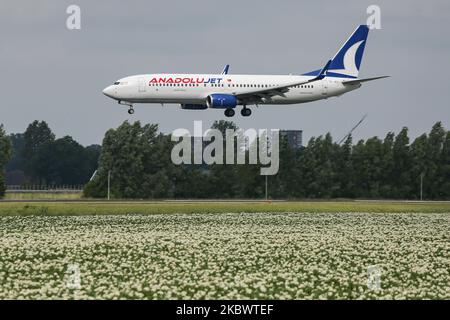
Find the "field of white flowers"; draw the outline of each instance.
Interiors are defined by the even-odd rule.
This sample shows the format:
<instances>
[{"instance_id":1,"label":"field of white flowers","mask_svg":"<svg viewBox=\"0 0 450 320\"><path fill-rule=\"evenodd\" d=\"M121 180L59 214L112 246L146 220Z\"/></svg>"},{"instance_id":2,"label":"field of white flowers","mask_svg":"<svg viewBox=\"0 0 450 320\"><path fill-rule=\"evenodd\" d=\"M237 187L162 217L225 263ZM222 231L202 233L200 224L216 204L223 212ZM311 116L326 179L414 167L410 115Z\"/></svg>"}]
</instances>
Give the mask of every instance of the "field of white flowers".
<instances>
[{"instance_id":1,"label":"field of white flowers","mask_svg":"<svg viewBox=\"0 0 450 320\"><path fill-rule=\"evenodd\" d=\"M414 213L403 214L365 213L245 213L239 214L179 214L88 216L0 216L0 299L276 299L450 299L450 213L428 214Z\"/></svg>"}]
</instances>

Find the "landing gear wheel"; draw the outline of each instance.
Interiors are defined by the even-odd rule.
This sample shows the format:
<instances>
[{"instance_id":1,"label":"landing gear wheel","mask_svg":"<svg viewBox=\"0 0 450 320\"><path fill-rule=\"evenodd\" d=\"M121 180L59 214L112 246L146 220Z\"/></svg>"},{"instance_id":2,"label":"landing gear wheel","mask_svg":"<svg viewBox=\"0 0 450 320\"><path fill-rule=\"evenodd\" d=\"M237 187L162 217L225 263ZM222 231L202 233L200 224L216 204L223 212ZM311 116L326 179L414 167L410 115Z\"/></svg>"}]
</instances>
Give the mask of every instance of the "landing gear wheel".
<instances>
[{"instance_id":1,"label":"landing gear wheel","mask_svg":"<svg viewBox=\"0 0 450 320\"><path fill-rule=\"evenodd\" d=\"M131 107L128 111L129 114L132 115L134 114L134 109L132 108Z\"/></svg>"},{"instance_id":2,"label":"landing gear wheel","mask_svg":"<svg viewBox=\"0 0 450 320\"><path fill-rule=\"evenodd\" d=\"M241 111L241 115L244 117L248 117L250 116L252 112L251 109L244 107Z\"/></svg>"},{"instance_id":3,"label":"landing gear wheel","mask_svg":"<svg viewBox=\"0 0 450 320\"><path fill-rule=\"evenodd\" d=\"M233 117L235 115L235 111L233 109L229 108L227 109L226 109L224 113L226 117Z\"/></svg>"}]
</instances>

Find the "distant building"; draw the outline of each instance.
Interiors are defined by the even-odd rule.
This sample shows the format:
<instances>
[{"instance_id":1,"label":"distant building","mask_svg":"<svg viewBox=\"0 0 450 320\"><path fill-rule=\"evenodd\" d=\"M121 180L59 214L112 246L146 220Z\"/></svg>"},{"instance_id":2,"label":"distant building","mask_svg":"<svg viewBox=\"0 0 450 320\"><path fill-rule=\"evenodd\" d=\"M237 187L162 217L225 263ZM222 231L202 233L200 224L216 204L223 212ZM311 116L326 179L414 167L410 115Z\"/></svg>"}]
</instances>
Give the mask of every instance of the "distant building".
<instances>
[{"instance_id":1,"label":"distant building","mask_svg":"<svg viewBox=\"0 0 450 320\"><path fill-rule=\"evenodd\" d=\"M301 130L281 130L280 133L281 137L287 137L288 142L289 146L295 150L300 150L303 146L303 131Z\"/></svg>"}]
</instances>

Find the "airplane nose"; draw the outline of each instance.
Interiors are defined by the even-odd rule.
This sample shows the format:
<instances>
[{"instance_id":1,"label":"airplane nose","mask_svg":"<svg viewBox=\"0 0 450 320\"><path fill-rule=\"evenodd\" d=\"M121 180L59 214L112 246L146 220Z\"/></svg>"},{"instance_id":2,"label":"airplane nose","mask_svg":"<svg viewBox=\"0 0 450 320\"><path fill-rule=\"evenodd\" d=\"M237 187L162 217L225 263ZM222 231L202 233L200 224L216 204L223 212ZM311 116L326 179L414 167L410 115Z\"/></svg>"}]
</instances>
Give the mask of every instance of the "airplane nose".
<instances>
[{"instance_id":1,"label":"airplane nose","mask_svg":"<svg viewBox=\"0 0 450 320\"><path fill-rule=\"evenodd\" d=\"M102 91L104 95L108 96L106 97L114 98L114 90L112 86L109 86L107 87Z\"/></svg>"}]
</instances>

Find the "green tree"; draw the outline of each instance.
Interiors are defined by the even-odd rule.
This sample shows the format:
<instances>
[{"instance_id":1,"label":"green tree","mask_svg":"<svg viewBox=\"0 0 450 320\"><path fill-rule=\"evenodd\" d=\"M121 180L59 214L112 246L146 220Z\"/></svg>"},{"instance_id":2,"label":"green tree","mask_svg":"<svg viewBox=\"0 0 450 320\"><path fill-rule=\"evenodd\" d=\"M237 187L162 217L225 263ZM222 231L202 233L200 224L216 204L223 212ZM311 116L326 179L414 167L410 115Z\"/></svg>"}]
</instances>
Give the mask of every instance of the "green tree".
<instances>
[{"instance_id":1,"label":"green tree","mask_svg":"<svg viewBox=\"0 0 450 320\"><path fill-rule=\"evenodd\" d=\"M427 134L423 134L415 139L410 147L411 157L411 167L409 176L412 189L411 194L409 198L416 199L420 199L420 184L421 176L425 177L426 172L427 168L427 156L428 142L428 138Z\"/></svg>"},{"instance_id":2,"label":"green tree","mask_svg":"<svg viewBox=\"0 0 450 320\"><path fill-rule=\"evenodd\" d=\"M438 189L439 198L444 199L450 199L450 131L447 131L443 145L439 172L440 182L439 191Z\"/></svg>"},{"instance_id":3,"label":"green tree","mask_svg":"<svg viewBox=\"0 0 450 320\"><path fill-rule=\"evenodd\" d=\"M0 124L0 197L1 199L4 195L5 191L4 170L5 165L6 165L10 158L11 154L11 143L9 138L7 137L2 124Z\"/></svg>"},{"instance_id":4,"label":"green tree","mask_svg":"<svg viewBox=\"0 0 450 320\"><path fill-rule=\"evenodd\" d=\"M270 189L269 196L276 198L286 198L295 197L297 193L296 191L298 184L296 177L297 173L297 154L296 150L291 147L286 136L280 136L279 149L279 170L277 174L273 176L269 176L268 180L270 183Z\"/></svg>"},{"instance_id":5,"label":"green tree","mask_svg":"<svg viewBox=\"0 0 450 320\"><path fill-rule=\"evenodd\" d=\"M377 137L373 137L364 142L363 140L359 141L355 147L354 145L352 156L353 166L355 170L354 174L355 178L355 196L361 198L379 198L381 195L381 187L383 179L383 165L384 151L383 142Z\"/></svg>"},{"instance_id":6,"label":"green tree","mask_svg":"<svg viewBox=\"0 0 450 320\"><path fill-rule=\"evenodd\" d=\"M169 137L157 133L158 125L147 125L141 126L140 122L130 123L126 121L116 129L112 129L107 132L104 139L99 163L99 167L96 177L85 187L84 194L89 197L105 197L107 193L108 172L111 172L111 195L115 198L160 198L173 196L174 188L174 178L175 167L170 160L170 152L172 144Z\"/></svg>"},{"instance_id":7,"label":"green tree","mask_svg":"<svg viewBox=\"0 0 450 320\"><path fill-rule=\"evenodd\" d=\"M10 133L9 138L11 142L12 151L11 154L11 158L6 167L7 172L8 171L21 170L23 171L26 159L25 160L23 153L25 139L24 141L24 135L23 133L19 133L17 134L11 134Z\"/></svg>"},{"instance_id":8,"label":"green tree","mask_svg":"<svg viewBox=\"0 0 450 320\"><path fill-rule=\"evenodd\" d=\"M86 167L87 173L89 177L90 178L98 168L99 164L99 159L101 152L102 147L99 145L91 145L84 148L84 161L86 161Z\"/></svg>"},{"instance_id":9,"label":"green tree","mask_svg":"<svg viewBox=\"0 0 450 320\"><path fill-rule=\"evenodd\" d=\"M241 197L240 191L241 191L239 180L239 166L235 165L227 165L225 160L226 158L226 146L223 142L223 165L217 164L211 165L209 169L209 192L203 196L205 197L214 198L230 198ZM234 122L221 120L219 121L215 121L211 127L212 129L216 129L220 131L225 140L227 129L234 130L238 129ZM234 154L236 160L236 152L238 147L235 138L234 140Z\"/></svg>"},{"instance_id":10,"label":"green tree","mask_svg":"<svg viewBox=\"0 0 450 320\"><path fill-rule=\"evenodd\" d=\"M306 148L302 149L299 159L297 174L299 179L299 188L297 195L301 197L316 198L329 198L339 192L339 186L336 180L336 173L335 168L336 164L334 162L338 152L338 146L333 143L331 135L329 133L324 136L326 137L320 136L316 138L311 138Z\"/></svg>"},{"instance_id":11,"label":"green tree","mask_svg":"<svg viewBox=\"0 0 450 320\"><path fill-rule=\"evenodd\" d=\"M55 140L55 136L52 132L48 125L45 121L33 121L27 128L24 134L23 156L26 160L24 168L26 174L32 178L33 182L42 184L46 182L46 178L43 173L39 171L42 166L39 162L38 156L38 152L43 145L47 145Z\"/></svg>"},{"instance_id":12,"label":"green tree","mask_svg":"<svg viewBox=\"0 0 450 320\"><path fill-rule=\"evenodd\" d=\"M355 195L354 184L354 172L352 160L352 137L353 136L349 135L342 146L337 146L335 159L334 163L335 163L334 169L337 189L333 193L333 197L338 197L351 198Z\"/></svg>"},{"instance_id":13,"label":"green tree","mask_svg":"<svg viewBox=\"0 0 450 320\"><path fill-rule=\"evenodd\" d=\"M411 193L411 182L410 178L412 161L410 153L408 130L405 126L401 131L396 137L394 142L392 151L393 161L393 169L390 175L391 179L392 191L391 197L407 199Z\"/></svg>"},{"instance_id":14,"label":"green tree","mask_svg":"<svg viewBox=\"0 0 450 320\"><path fill-rule=\"evenodd\" d=\"M51 142L48 142L39 148L34 159L36 161L35 170L44 178L48 184L59 185L63 184L68 185L80 185L86 183L89 179L93 172L86 149L77 142L69 135Z\"/></svg>"},{"instance_id":15,"label":"green tree","mask_svg":"<svg viewBox=\"0 0 450 320\"><path fill-rule=\"evenodd\" d=\"M381 161L382 168L381 172L380 191L380 197L384 198L388 198L392 197L393 190L392 181L392 174L394 170L394 150L393 152L394 147L395 135L393 132L388 132L385 137L382 143L382 149L381 154L382 158Z\"/></svg>"},{"instance_id":16,"label":"green tree","mask_svg":"<svg viewBox=\"0 0 450 320\"><path fill-rule=\"evenodd\" d=\"M426 165L427 163L425 178L424 189L428 197L432 199L438 199L440 196L439 192L441 188L441 186L444 182L441 176L440 176L442 160L442 155L445 139L446 133L443 127L441 122L437 122L433 127L429 135L427 146L426 161Z\"/></svg>"}]
</instances>

